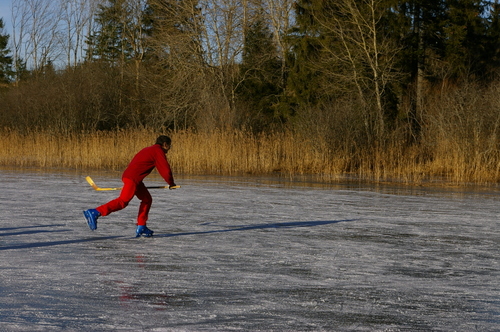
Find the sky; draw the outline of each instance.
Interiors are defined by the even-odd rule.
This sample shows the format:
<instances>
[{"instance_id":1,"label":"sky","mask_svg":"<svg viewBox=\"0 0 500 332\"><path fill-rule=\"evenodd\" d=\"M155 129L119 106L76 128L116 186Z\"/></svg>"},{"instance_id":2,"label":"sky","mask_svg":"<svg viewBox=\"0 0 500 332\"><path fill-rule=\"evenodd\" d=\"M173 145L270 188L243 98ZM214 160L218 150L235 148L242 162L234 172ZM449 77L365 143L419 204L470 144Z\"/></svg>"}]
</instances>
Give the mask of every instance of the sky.
<instances>
[{"instance_id":1,"label":"sky","mask_svg":"<svg viewBox=\"0 0 500 332\"><path fill-rule=\"evenodd\" d=\"M12 0L0 0L0 18L2 18L4 22L4 30L8 33L10 34L12 30L10 17L11 15L11 6Z\"/></svg>"}]
</instances>

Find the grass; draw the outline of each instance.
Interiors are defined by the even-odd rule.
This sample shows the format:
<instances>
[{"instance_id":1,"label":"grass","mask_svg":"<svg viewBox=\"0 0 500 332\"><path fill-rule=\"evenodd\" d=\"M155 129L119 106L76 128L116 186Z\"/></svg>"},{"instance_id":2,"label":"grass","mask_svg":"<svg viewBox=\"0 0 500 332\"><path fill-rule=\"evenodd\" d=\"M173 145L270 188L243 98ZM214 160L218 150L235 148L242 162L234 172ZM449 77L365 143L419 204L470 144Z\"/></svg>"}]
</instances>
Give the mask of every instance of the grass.
<instances>
[{"instance_id":1,"label":"grass","mask_svg":"<svg viewBox=\"0 0 500 332\"><path fill-rule=\"evenodd\" d=\"M306 138L291 132L279 132L257 135L235 130L205 132L182 131L169 133L174 145L167 156L175 174L211 174L232 175L255 174L265 175L276 174L292 177L299 175L314 175L325 181L336 181L349 174L359 179L375 181L395 181L408 184L421 184L436 179L455 184L491 184L500 181L500 156L498 152L486 153L463 148L463 144L444 142L423 153L420 147L405 148L394 146L353 153L334 151L320 138ZM0 131L0 165L5 166L83 169L102 169L123 170L137 151L152 144L160 133L145 129L135 130L57 135L43 131L39 131L21 134L10 130Z\"/></svg>"}]
</instances>

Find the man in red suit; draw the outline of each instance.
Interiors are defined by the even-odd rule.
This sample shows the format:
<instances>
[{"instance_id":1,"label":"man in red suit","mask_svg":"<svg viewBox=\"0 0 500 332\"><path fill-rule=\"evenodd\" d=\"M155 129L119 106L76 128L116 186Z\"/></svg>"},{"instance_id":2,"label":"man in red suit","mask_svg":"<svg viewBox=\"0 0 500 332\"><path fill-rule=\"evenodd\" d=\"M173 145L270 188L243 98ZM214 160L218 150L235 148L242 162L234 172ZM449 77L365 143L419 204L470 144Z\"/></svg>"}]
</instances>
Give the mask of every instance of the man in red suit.
<instances>
[{"instance_id":1,"label":"man in red suit","mask_svg":"<svg viewBox=\"0 0 500 332\"><path fill-rule=\"evenodd\" d=\"M94 209L83 211L85 217L91 230L97 229L97 219L101 216L106 216L113 212L121 210L127 206L135 195L141 200L137 221L136 238L141 236L148 237L152 236L154 232L146 227L148 216L152 203L152 198L148 190L144 184L143 179L152 172L155 167L163 178L169 185L170 190L176 187L170 167L166 155L170 149L171 145L171 139L167 136L162 135L158 137L154 145L144 148L136 154L122 175L123 186L119 197L109 202Z\"/></svg>"}]
</instances>

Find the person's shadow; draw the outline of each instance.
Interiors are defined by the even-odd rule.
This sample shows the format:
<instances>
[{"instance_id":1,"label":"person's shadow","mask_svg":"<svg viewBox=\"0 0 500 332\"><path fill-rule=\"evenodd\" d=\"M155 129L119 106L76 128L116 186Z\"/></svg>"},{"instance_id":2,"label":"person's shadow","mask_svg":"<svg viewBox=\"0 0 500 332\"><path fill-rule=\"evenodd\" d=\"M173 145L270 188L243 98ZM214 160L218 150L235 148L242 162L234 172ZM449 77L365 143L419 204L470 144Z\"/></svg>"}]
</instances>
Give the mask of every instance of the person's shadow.
<instances>
[{"instance_id":1,"label":"person's shadow","mask_svg":"<svg viewBox=\"0 0 500 332\"><path fill-rule=\"evenodd\" d=\"M154 237L169 237L180 236L193 235L208 234L241 231L257 230L266 229L288 228L311 227L320 226L334 224L342 222L348 222L358 220L356 219L347 219L345 220L316 221L285 222L281 223L255 224L257 225L230 226L226 229L213 230L207 231L189 232L175 233L159 234L155 234Z\"/></svg>"},{"instance_id":2,"label":"person's shadow","mask_svg":"<svg viewBox=\"0 0 500 332\"><path fill-rule=\"evenodd\" d=\"M153 237L168 237L210 234L230 232L269 229L289 228L312 227L327 225L343 222L355 221L356 219L344 220L318 221L283 222L284 223L273 223L250 225L229 226L225 229L191 232L156 234ZM126 236L116 235L118 236L95 236L88 238L72 239L56 241L51 241L13 244L5 246L0 246L0 251L54 246L105 240L120 238L129 238ZM57 225L49 225L27 226L11 228L0 228L0 236L9 236L33 234L44 233L53 233L68 232L72 230L68 229L44 229L47 228L67 226L62 223Z\"/></svg>"},{"instance_id":3,"label":"person's shadow","mask_svg":"<svg viewBox=\"0 0 500 332\"><path fill-rule=\"evenodd\" d=\"M67 226L64 224L53 224L49 225L26 226L5 228L0 228L0 237L6 236L27 235L45 233L54 233L69 232L73 230L69 229L50 229L56 227L62 227ZM12 244L5 246L0 246L0 251L31 248L46 247L52 246L86 242L124 237L122 236L108 236L104 237L96 237L81 239L72 239L56 241L35 242L29 243Z\"/></svg>"}]
</instances>

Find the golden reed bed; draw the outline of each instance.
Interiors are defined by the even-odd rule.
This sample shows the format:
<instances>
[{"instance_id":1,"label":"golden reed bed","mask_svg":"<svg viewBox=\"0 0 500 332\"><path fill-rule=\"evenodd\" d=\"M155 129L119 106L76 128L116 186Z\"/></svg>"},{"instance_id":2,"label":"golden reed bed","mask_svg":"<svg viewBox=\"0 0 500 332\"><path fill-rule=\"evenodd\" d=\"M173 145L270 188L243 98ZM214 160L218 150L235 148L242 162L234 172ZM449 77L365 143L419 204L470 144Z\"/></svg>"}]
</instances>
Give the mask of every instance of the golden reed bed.
<instances>
[{"instance_id":1,"label":"golden reed bed","mask_svg":"<svg viewBox=\"0 0 500 332\"><path fill-rule=\"evenodd\" d=\"M256 135L242 131L228 130L208 133L198 133L190 131L182 131L167 133L173 139L173 147L167 156L176 174L212 174L231 175L254 174L268 175L277 173L290 177L307 174L314 175L325 181L335 181L348 174L360 179L376 181L395 181L408 184L421 184L429 180L438 178L452 184L488 184L497 183L500 179L500 159L497 152L486 158L482 155L475 159L458 147L454 149L453 144L443 145L436 144L433 151L426 151L427 158L422 158L422 152L415 148L402 149L396 146L354 153L344 152L340 149L334 151L320 138L305 138L291 132L280 132ZM120 170L124 169L134 154L143 147L153 144L157 136L164 133L143 129L59 135L44 131L40 131L22 134L8 130L0 131L0 165L5 166L86 169L107 169Z\"/></svg>"}]
</instances>

